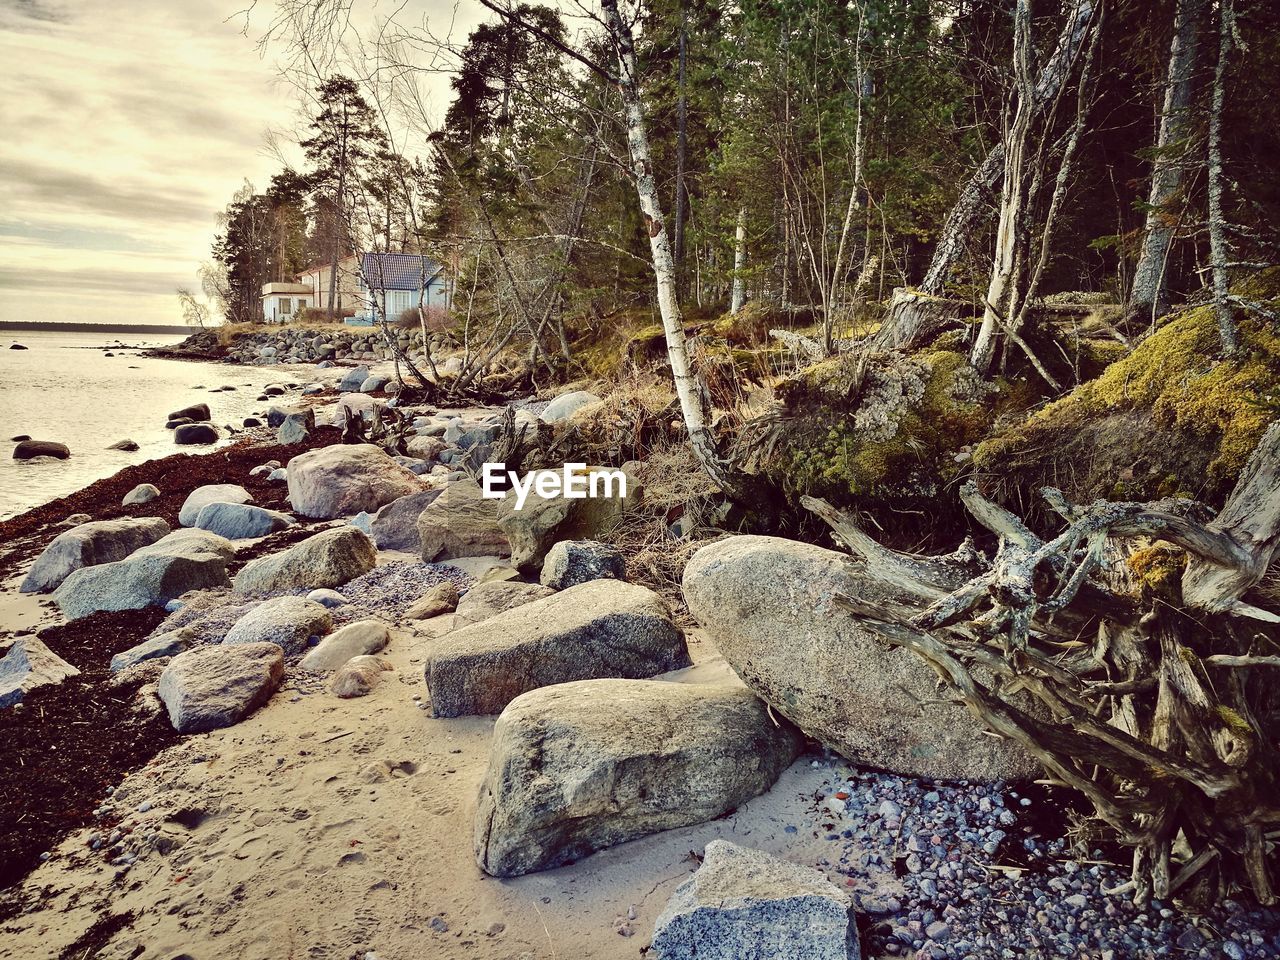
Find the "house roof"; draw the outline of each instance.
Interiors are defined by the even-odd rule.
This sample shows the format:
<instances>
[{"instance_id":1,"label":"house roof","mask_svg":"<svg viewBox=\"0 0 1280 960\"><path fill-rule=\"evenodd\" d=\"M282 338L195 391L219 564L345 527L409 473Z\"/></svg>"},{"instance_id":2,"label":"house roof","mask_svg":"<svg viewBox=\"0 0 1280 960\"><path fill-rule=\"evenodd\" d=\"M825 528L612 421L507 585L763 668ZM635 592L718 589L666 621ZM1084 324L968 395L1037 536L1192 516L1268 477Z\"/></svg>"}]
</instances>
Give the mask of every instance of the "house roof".
<instances>
[{"instance_id":1,"label":"house roof","mask_svg":"<svg viewBox=\"0 0 1280 960\"><path fill-rule=\"evenodd\" d=\"M443 270L442 265L428 257L413 254L365 252L362 257L361 275L371 287L384 290L418 290L424 277L429 282Z\"/></svg>"}]
</instances>

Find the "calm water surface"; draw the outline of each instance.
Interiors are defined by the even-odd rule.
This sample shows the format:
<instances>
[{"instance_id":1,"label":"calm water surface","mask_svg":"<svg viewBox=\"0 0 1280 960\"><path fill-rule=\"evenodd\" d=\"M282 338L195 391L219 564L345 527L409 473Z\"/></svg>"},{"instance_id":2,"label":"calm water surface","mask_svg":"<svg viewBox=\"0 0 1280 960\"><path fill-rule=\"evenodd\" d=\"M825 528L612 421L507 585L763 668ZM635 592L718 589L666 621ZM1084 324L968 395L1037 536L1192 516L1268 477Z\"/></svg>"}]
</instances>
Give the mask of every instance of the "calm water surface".
<instances>
[{"instance_id":1,"label":"calm water surface","mask_svg":"<svg viewBox=\"0 0 1280 960\"><path fill-rule=\"evenodd\" d=\"M139 347L177 344L182 336L6 331L0 335L0 520L75 491L124 467L185 450L198 453L210 447L178 447L164 426L167 413L196 402L208 402L215 425L240 424L244 417L266 410L266 404L257 400L263 385L295 378L289 368L267 369L140 357ZM25 462L12 460L10 437L22 434L66 444L73 454L65 461ZM121 439L133 439L141 447L135 453L105 449ZM236 392L208 392L225 384L237 387ZM14 341L29 347L26 351L8 349ZM104 357L106 344L115 356ZM114 346L121 336L126 347ZM223 445L230 440L225 429Z\"/></svg>"}]
</instances>

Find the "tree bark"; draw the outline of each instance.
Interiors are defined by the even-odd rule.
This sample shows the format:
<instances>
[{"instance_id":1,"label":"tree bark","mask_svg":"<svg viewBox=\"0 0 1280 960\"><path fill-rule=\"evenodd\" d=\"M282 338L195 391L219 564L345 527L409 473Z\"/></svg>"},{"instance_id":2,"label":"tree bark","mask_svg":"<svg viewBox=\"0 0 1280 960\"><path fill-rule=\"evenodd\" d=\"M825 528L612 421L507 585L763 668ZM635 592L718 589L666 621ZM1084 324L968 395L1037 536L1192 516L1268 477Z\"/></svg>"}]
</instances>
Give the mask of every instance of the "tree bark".
<instances>
[{"instance_id":1,"label":"tree bark","mask_svg":"<svg viewBox=\"0 0 1280 960\"><path fill-rule=\"evenodd\" d=\"M1225 105L1225 78L1233 43L1233 0L1219 0L1219 48L1213 83L1208 140L1208 218L1215 312L1218 320L1219 336L1223 353L1229 355L1236 353L1239 347L1232 305L1229 299L1228 259L1229 253L1223 205L1222 117Z\"/></svg>"},{"instance_id":2,"label":"tree bark","mask_svg":"<svg viewBox=\"0 0 1280 960\"><path fill-rule=\"evenodd\" d=\"M735 239L735 255L730 310L730 314L737 314L745 304L746 296L744 271L746 267L747 256L746 241L746 207L741 207L738 212Z\"/></svg>"},{"instance_id":3,"label":"tree bark","mask_svg":"<svg viewBox=\"0 0 1280 960\"><path fill-rule=\"evenodd\" d=\"M1169 208L1182 186L1184 169L1184 147L1190 131L1195 76L1200 46L1200 27L1206 0L1177 0L1173 37L1148 201L1144 239L1129 298L1129 317L1153 320L1169 311L1168 264L1174 231Z\"/></svg>"}]
</instances>

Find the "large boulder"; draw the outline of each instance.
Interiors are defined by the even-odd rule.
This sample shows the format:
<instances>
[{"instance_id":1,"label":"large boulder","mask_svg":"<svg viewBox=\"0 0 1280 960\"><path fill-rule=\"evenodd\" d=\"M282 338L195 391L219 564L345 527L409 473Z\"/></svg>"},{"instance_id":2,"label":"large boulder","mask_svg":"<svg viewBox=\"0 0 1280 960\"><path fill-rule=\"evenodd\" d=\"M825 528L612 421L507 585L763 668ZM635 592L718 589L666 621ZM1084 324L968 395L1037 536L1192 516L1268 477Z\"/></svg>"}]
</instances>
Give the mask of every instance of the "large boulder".
<instances>
[{"instance_id":1,"label":"large boulder","mask_svg":"<svg viewBox=\"0 0 1280 960\"><path fill-rule=\"evenodd\" d=\"M373 512L385 504L423 490L423 484L417 476L397 463L378 446L371 444L336 445L304 453L290 460L287 473L289 499L295 511L307 517L329 519L355 514L364 511Z\"/></svg>"},{"instance_id":2,"label":"large boulder","mask_svg":"<svg viewBox=\"0 0 1280 960\"><path fill-rule=\"evenodd\" d=\"M161 518L128 518L85 523L67 530L53 539L36 560L19 588L25 593L53 590L77 569L121 560L139 548L153 543L170 532L169 524Z\"/></svg>"},{"instance_id":3,"label":"large boulder","mask_svg":"<svg viewBox=\"0 0 1280 960\"><path fill-rule=\"evenodd\" d=\"M439 494L418 516L417 523L422 559L427 562L474 556L507 556L511 553L508 541L498 522L500 500L484 498L481 488L473 479L464 478L450 481Z\"/></svg>"},{"instance_id":4,"label":"large boulder","mask_svg":"<svg viewBox=\"0 0 1280 960\"><path fill-rule=\"evenodd\" d=\"M110 670L114 673L120 672L146 660L173 657L185 651L191 647L196 638L196 631L183 627L166 632L150 638L113 656L110 665Z\"/></svg>"},{"instance_id":5,"label":"large boulder","mask_svg":"<svg viewBox=\"0 0 1280 960\"><path fill-rule=\"evenodd\" d=\"M297 444L306 441L315 428L315 416L313 407L286 411L281 421L277 426L277 443L285 445Z\"/></svg>"},{"instance_id":6,"label":"large boulder","mask_svg":"<svg viewBox=\"0 0 1280 960\"><path fill-rule=\"evenodd\" d=\"M39 457L50 457L58 459L68 459L71 454L69 448L64 444L58 442L27 439L17 443L12 454L13 459L24 460L33 459Z\"/></svg>"},{"instance_id":7,"label":"large boulder","mask_svg":"<svg viewBox=\"0 0 1280 960\"><path fill-rule=\"evenodd\" d=\"M269 534L295 525L295 521L286 514L243 503L216 502L207 504L201 508L193 525L196 528L210 531L231 540L263 537Z\"/></svg>"},{"instance_id":8,"label":"large boulder","mask_svg":"<svg viewBox=\"0 0 1280 960\"><path fill-rule=\"evenodd\" d=\"M370 523L372 537L379 549L403 551L418 554L421 550L421 540L417 525L418 517L441 493L441 488L432 488L417 492L390 502L379 509Z\"/></svg>"},{"instance_id":9,"label":"large boulder","mask_svg":"<svg viewBox=\"0 0 1280 960\"><path fill-rule=\"evenodd\" d=\"M554 595L554 590L545 586L514 581L492 581L475 584L457 601L455 625L459 627L481 622L506 611Z\"/></svg>"},{"instance_id":10,"label":"large boulder","mask_svg":"<svg viewBox=\"0 0 1280 960\"><path fill-rule=\"evenodd\" d=\"M380 405L376 399L370 396L358 393L346 393L340 396L335 406L331 409L330 424L336 426L344 426L349 415L352 419L361 419L367 421L371 419L375 411Z\"/></svg>"},{"instance_id":11,"label":"large boulder","mask_svg":"<svg viewBox=\"0 0 1280 960\"><path fill-rule=\"evenodd\" d=\"M516 876L572 862L594 851L652 833L715 819L770 788L803 748L803 737L790 724L775 725L764 704L741 683L690 684L659 681L598 679L546 687L517 697L503 712L495 725L488 769L480 794L474 837L476 858L483 871L498 877Z\"/></svg>"},{"instance_id":12,"label":"large boulder","mask_svg":"<svg viewBox=\"0 0 1280 960\"><path fill-rule=\"evenodd\" d=\"M299 596L287 595L265 601L239 618L224 637L223 644L272 643L282 648L286 656L297 656L306 651L311 636L324 636L332 630L333 625L329 610L320 604Z\"/></svg>"},{"instance_id":13,"label":"large boulder","mask_svg":"<svg viewBox=\"0 0 1280 960\"><path fill-rule=\"evenodd\" d=\"M511 559L517 566L526 569L539 567L551 546L562 540L596 540L610 531L624 513L635 508L641 500L641 487L634 476L614 468L584 467L580 474L588 490L594 489L599 496L568 497L562 494L549 497L540 496L532 486L522 503L514 489L506 493L498 508L498 526L509 542ZM521 479L537 485L539 474L548 473L561 477L562 470L534 472Z\"/></svg>"},{"instance_id":14,"label":"large boulder","mask_svg":"<svg viewBox=\"0 0 1280 960\"><path fill-rule=\"evenodd\" d=\"M20 702L28 692L39 687L59 683L68 677L79 675L79 670L55 654L41 641L33 637L24 637L16 639L0 659L0 708L5 708Z\"/></svg>"},{"instance_id":15,"label":"large boulder","mask_svg":"<svg viewBox=\"0 0 1280 960\"><path fill-rule=\"evenodd\" d=\"M702 864L694 875L677 888L656 921L651 950L660 960L860 960L861 950L850 897L813 867L794 864L717 838L706 845Z\"/></svg>"},{"instance_id":16,"label":"large boulder","mask_svg":"<svg viewBox=\"0 0 1280 960\"><path fill-rule=\"evenodd\" d=\"M143 483L134 487L122 500L122 505L127 506L145 504L159 497L161 493L158 487L149 483Z\"/></svg>"},{"instance_id":17,"label":"large boulder","mask_svg":"<svg viewBox=\"0 0 1280 960\"><path fill-rule=\"evenodd\" d=\"M185 420L193 422L211 421L211 412L207 403L197 403L172 412L168 416L167 420Z\"/></svg>"},{"instance_id":18,"label":"large boulder","mask_svg":"<svg viewBox=\"0 0 1280 960\"><path fill-rule=\"evenodd\" d=\"M186 498L179 512L179 524L184 527L194 526L202 509L210 503L225 503L242 504L251 503L253 498L243 487L235 484L211 484L195 488Z\"/></svg>"},{"instance_id":19,"label":"large boulder","mask_svg":"<svg viewBox=\"0 0 1280 960\"><path fill-rule=\"evenodd\" d=\"M578 584L600 579L626 580L624 557L616 547L596 541L562 541L552 546L546 555L540 576L540 583L554 589L564 589Z\"/></svg>"},{"instance_id":20,"label":"large boulder","mask_svg":"<svg viewBox=\"0 0 1280 960\"><path fill-rule=\"evenodd\" d=\"M563 394L550 402L540 415L543 421L549 423L556 423L566 420L578 410L590 404L600 402L600 398L591 392L579 390Z\"/></svg>"},{"instance_id":21,"label":"large boulder","mask_svg":"<svg viewBox=\"0 0 1280 960\"><path fill-rule=\"evenodd\" d=\"M370 372L368 366L360 365L347 371L338 382L338 389L342 392L357 391L369 376Z\"/></svg>"},{"instance_id":22,"label":"large boulder","mask_svg":"<svg viewBox=\"0 0 1280 960\"><path fill-rule=\"evenodd\" d=\"M857 764L923 778L989 780L1028 778L1039 775L1039 766L1015 743L989 736L969 713L938 694L936 675L910 650L889 647L833 604L839 593L875 604L901 602L907 599L842 554L819 547L772 537L736 536L705 546L688 562L683 577L683 592L690 611L737 673L763 699L807 733Z\"/></svg>"},{"instance_id":23,"label":"large boulder","mask_svg":"<svg viewBox=\"0 0 1280 960\"><path fill-rule=\"evenodd\" d=\"M379 620L369 619L348 624L325 638L300 661L300 668L315 672L325 672L337 669L354 657L374 654L385 648L390 640L390 634L385 624Z\"/></svg>"},{"instance_id":24,"label":"large boulder","mask_svg":"<svg viewBox=\"0 0 1280 960\"><path fill-rule=\"evenodd\" d=\"M53 597L66 619L78 619L100 610L140 609L152 605L161 606L189 591L228 586L230 580L225 567L236 551L229 541L207 531L184 529L175 531L119 561L82 568L70 574L54 592Z\"/></svg>"},{"instance_id":25,"label":"large boulder","mask_svg":"<svg viewBox=\"0 0 1280 960\"><path fill-rule=\"evenodd\" d=\"M176 427L174 433L174 443L181 445L206 445L216 443L220 438L220 432L210 423L197 423L181 424Z\"/></svg>"},{"instance_id":26,"label":"large boulder","mask_svg":"<svg viewBox=\"0 0 1280 960\"><path fill-rule=\"evenodd\" d=\"M373 569L377 559L376 549L366 534L352 526L343 526L317 533L284 551L254 560L247 564L235 578L235 591L240 594L263 593L336 587Z\"/></svg>"},{"instance_id":27,"label":"large boulder","mask_svg":"<svg viewBox=\"0 0 1280 960\"><path fill-rule=\"evenodd\" d=\"M577 680L609 677L638 679L690 665L685 642L662 598L646 588L608 580L584 584L505 612L480 623L451 631L439 640L424 668L434 717L496 714L521 693L545 686Z\"/></svg>"},{"instance_id":28,"label":"large boulder","mask_svg":"<svg viewBox=\"0 0 1280 960\"><path fill-rule=\"evenodd\" d=\"M447 448L447 444L439 437L422 435L411 438L406 444L405 449L408 456L430 462L434 462Z\"/></svg>"},{"instance_id":29,"label":"large boulder","mask_svg":"<svg viewBox=\"0 0 1280 960\"><path fill-rule=\"evenodd\" d=\"M172 726L180 733L197 733L230 726L241 721L266 703L283 678L284 660L282 648L272 643L252 643L239 645L211 645L189 650L173 658L159 678L158 695L167 709Z\"/></svg>"}]
</instances>

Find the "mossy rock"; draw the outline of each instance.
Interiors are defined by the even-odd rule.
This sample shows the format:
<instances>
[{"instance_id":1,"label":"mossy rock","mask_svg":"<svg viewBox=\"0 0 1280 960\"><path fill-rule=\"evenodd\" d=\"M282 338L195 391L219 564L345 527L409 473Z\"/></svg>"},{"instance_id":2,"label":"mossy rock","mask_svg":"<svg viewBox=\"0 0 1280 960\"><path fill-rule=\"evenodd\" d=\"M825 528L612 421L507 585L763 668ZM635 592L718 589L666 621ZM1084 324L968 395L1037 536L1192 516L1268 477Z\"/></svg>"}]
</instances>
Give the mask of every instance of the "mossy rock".
<instances>
[{"instance_id":1,"label":"mossy rock","mask_svg":"<svg viewBox=\"0 0 1280 960\"><path fill-rule=\"evenodd\" d=\"M1180 492L1220 506L1269 423L1277 416L1276 398L1280 397L1280 337L1272 326L1255 315L1238 314L1242 350L1236 358L1221 360L1215 312L1209 304L1170 316L1128 356L1109 365L1101 375L1039 411L1026 422L983 442L974 453L974 466L999 478L1002 484L1028 490L1047 484L1061 487L1072 500L1086 502L1099 497L1145 500ZM1280 270L1270 270L1240 288L1247 297L1273 300L1280 289Z\"/></svg>"}]
</instances>

